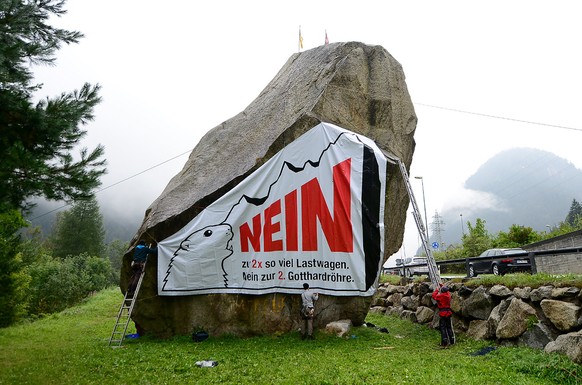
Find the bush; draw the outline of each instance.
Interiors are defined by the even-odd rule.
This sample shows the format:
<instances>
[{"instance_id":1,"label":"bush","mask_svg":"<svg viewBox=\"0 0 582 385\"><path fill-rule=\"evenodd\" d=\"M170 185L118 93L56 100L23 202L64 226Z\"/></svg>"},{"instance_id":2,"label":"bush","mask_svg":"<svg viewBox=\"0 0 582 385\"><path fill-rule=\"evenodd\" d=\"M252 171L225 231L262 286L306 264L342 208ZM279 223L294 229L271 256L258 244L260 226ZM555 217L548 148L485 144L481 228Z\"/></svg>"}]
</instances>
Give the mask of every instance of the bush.
<instances>
[{"instance_id":1,"label":"bush","mask_svg":"<svg viewBox=\"0 0 582 385\"><path fill-rule=\"evenodd\" d=\"M46 255L29 267L29 273L31 277L29 304L31 314L37 315L57 312L76 304L93 292L103 289L110 285L111 268L108 260L85 254L59 259Z\"/></svg>"}]
</instances>

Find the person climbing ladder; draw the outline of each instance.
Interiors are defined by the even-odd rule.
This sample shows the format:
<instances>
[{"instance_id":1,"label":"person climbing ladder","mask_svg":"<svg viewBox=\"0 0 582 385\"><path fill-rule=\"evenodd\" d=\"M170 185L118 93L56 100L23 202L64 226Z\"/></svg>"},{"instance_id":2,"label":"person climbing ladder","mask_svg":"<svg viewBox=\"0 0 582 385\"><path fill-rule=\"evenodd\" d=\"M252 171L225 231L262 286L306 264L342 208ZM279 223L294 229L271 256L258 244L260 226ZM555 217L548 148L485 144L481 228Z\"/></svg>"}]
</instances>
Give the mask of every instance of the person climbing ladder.
<instances>
[{"instance_id":1,"label":"person climbing ladder","mask_svg":"<svg viewBox=\"0 0 582 385\"><path fill-rule=\"evenodd\" d=\"M128 294L131 295L134 293L145 265L145 263L149 254L157 254L157 247L153 248L146 247L144 240L140 240L138 244L134 249L133 260L131 264L132 269L133 273L132 277L128 286Z\"/></svg>"}]
</instances>

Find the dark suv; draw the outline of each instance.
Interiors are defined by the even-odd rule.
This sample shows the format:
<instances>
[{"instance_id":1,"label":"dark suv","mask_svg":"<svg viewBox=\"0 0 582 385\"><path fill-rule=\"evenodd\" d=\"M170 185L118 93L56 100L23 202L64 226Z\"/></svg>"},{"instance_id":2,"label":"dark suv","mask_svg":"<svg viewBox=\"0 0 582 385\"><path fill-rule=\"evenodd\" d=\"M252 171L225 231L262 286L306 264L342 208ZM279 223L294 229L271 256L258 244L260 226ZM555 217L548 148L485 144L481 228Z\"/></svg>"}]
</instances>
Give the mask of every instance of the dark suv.
<instances>
[{"instance_id":1,"label":"dark suv","mask_svg":"<svg viewBox=\"0 0 582 385\"><path fill-rule=\"evenodd\" d=\"M531 263L527 253L525 250L518 248L505 249L497 248L487 250L477 257L469 260L468 273L467 271L469 277L474 277L480 274L486 274L503 275L509 272L531 272ZM479 258L487 258L487 260L480 261ZM500 258L498 259L488 259L490 258Z\"/></svg>"}]
</instances>

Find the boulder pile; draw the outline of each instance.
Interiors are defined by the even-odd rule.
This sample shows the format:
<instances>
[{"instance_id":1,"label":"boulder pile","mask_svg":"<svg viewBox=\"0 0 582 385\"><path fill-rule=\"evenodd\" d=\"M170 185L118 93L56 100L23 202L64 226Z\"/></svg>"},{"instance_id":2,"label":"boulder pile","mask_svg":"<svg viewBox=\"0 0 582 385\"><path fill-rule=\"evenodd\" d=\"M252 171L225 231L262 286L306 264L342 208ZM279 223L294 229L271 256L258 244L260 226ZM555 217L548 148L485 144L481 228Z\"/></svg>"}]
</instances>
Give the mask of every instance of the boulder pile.
<instances>
[{"instance_id":1,"label":"boulder pile","mask_svg":"<svg viewBox=\"0 0 582 385\"><path fill-rule=\"evenodd\" d=\"M556 352L565 354L577 363L582 364L582 291L576 287L564 287L544 286L534 289L527 287L510 289L502 284L491 287L480 286L473 289L459 283L448 284L451 294L451 307L455 332L462 332L471 338L478 340L492 340L502 345L526 346L544 350L549 353ZM428 283L412 283L405 285L382 284L379 288L372 303L371 312L382 313L395 316L426 325L432 328L438 328L438 312L431 296L432 290Z\"/></svg>"}]
</instances>

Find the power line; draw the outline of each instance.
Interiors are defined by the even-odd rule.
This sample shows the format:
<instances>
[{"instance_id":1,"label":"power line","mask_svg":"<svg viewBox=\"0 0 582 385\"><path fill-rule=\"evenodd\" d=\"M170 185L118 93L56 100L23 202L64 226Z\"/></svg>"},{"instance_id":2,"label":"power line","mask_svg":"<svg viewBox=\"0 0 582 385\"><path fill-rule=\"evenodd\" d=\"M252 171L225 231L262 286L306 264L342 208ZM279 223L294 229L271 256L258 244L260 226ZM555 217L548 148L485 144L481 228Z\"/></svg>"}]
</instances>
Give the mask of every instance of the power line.
<instances>
[{"instance_id":1,"label":"power line","mask_svg":"<svg viewBox=\"0 0 582 385\"><path fill-rule=\"evenodd\" d=\"M462 110L453 108L445 107L428 104L413 102L414 105L424 106L439 109L455 112L479 116L497 119L512 121L529 124L558 128L577 131L581 131L582 133L582 128L578 128L559 125L537 122L525 120L494 115L476 112ZM358 94L363 96L367 95L364 92L357 90L349 88L336 85L329 85L329 86ZM387 99L391 99L391 95L386 94L382 95L376 95Z\"/></svg>"},{"instance_id":2,"label":"power line","mask_svg":"<svg viewBox=\"0 0 582 385\"><path fill-rule=\"evenodd\" d=\"M529 124L565 129L582 132L582 128L577 128L565 126L544 123L524 120L493 115L445 107L421 103L413 103L417 105L449 111L485 117L512 121ZM193 150L189 150L144 170L94 192L98 193L122 183L158 167L164 164L191 152ZM49 211L36 217L30 220L35 220L71 205L71 202ZM360 93L362 92L339 86L335 86L335 87L354 92Z\"/></svg>"},{"instance_id":3,"label":"power line","mask_svg":"<svg viewBox=\"0 0 582 385\"><path fill-rule=\"evenodd\" d=\"M142 174L147 172L160 166L171 161L184 155L192 152L192 149L189 150L173 157L155 165L149 168L135 174L119 181L96 191L96 193L98 193L110 188L127 181Z\"/></svg>"},{"instance_id":4,"label":"power line","mask_svg":"<svg viewBox=\"0 0 582 385\"><path fill-rule=\"evenodd\" d=\"M110 188L125 182L140 175L152 170L162 165L180 157L184 155L192 152L192 149L187 151L173 157L157 164L146 169L142 171L132 175L121 180L95 191L95 194L99 193ZM31 222L35 220L72 205L72 203L68 203L62 206L61 206L30 219Z\"/></svg>"},{"instance_id":5,"label":"power line","mask_svg":"<svg viewBox=\"0 0 582 385\"><path fill-rule=\"evenodd\" d=\"M456 109L438 106L420 103L413 103L416 105L424 106L434 108L450 111L473 115L480 116L497 119L512 121L529 124L558 128L577 131L582 131L582 128L578 128L544 123L518 119L506 117L494 115L475 112L467 111Z\"/></svg>"}]
</instances>

